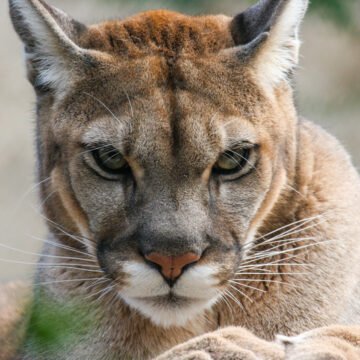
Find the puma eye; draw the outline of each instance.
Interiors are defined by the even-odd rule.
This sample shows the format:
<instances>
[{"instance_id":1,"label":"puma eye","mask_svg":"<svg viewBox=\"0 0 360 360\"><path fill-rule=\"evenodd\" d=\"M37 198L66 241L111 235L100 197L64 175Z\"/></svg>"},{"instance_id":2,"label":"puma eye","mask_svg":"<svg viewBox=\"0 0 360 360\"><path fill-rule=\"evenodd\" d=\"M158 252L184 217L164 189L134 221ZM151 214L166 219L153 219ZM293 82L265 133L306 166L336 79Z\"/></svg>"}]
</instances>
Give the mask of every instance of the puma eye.
<instances>
[{"instance_id":1,"label":"puma eye","mask_svg":"<svg viewBox=\"0 0 360 360\"><path fill-rule=\"evenodd\" d=\"M252 149L250 148L238 148L240 149L228 150L220 155L218 159L213 168L213 173L220 175L228 175L239 174L239 176L243 175L244 173L252 167L251 161Z\"/></svg>"},{"instance_id":2,"label":"puma eye","mask_svg":"<svg viewBox=\"0 0 360 360\"><path fill-rule=\"evenodd\" d=\"M111 174L119 174L123 172L130 167L124 157L118 150L111 146L108 146L103 148L97 149L92 151L92 154L98 166L104 171Z\"/></svg>"}]
</instances>

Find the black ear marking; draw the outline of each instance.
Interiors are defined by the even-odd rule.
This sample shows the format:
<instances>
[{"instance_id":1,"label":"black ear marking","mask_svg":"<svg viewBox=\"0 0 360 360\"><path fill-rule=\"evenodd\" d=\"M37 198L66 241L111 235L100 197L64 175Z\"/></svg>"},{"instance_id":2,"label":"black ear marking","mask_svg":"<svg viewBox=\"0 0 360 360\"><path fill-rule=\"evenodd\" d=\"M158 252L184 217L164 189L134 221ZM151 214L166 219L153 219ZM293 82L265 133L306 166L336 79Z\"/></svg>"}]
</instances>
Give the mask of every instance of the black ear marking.
<instances>
[{"instance_id":1,"label":"black ear marking","mask_svg":"<svg viewBox=\"0 0 360 360\"><path fill-rule=\"evenodd\" d=\"M281 12L287 0L260 0L258 3L239 14L234 18L231 24L231 33L236 45L243 45L248 44L257 38L262 33L269 32L273 24L275 23L278 16Z\"/></svg>"},{"instance_id":2,"label":"black ear marking","mask_svg":"<svg viewBox=\"0 0 360 360\"><path fill-rule=\"evenodd\" d=\"M260 83L269 89L277 85L282 81L289 80L289 76L298 64L300 43L299 38L299 29L310 0L260 0L253 6L233 18L230 24L230 31L236 46L233 48L238 60L243 63L250 63Z\"/></svg>"},{"instance_id":3,"label":"black ear marking","mask_svg":"<svg viewBox=\"0 0 360 360\"><path fill-rule=\"evenodd\" d=\"M237 55L238 59L244 63L245 63L251 59L254 55L261 47L262 44L267 40L269 36L269 32L261 32L256 38L252 40L248 43L242 46L241 47L237 53Z\"/></svg>"}]
</instances>

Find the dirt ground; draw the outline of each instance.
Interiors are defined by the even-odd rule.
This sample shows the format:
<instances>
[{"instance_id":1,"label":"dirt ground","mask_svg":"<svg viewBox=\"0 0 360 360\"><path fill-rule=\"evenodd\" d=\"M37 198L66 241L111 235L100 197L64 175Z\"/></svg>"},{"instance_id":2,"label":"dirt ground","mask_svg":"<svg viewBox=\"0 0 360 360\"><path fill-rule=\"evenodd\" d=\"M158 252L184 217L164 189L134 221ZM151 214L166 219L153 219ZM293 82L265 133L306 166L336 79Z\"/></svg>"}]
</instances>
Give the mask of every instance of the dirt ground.
<instances>
[{"instance_id":1,"label":"dirt ground","mask_svg":"<svg viewBox=\"0 0 360 360\"><path fill-rule=\"evenodd\" d=\"M20 278L31 276L34 267L30 263L36 261L36 255L30 253L35 253L41 248L41 238L47 236L39 210L35 180L34 129L34 96L25 76L21 44L13 30L8 17L7 1L1 0L0 5L0 42L1 46L0 67L0 151L0 234L0 279ZM300 113L320 124L337 136L351 153L356 165L360 164L360 41L355 35L336 28L328 22L309 16L305 22L303 33L303 44L301 65L298 73L296 97ZM89 23L108 18L121 17L138 11L137 2L127 2L126 6L119 0L114 0L107 2L92 0L49 0L49 2L65 10L81 21ZM237 8L228 7L224 9L227 14L234 14L240 10L241 5ZM145 7L151 7L154 2L147 2ZM17 248L24 253L9 249L9 247Z\"/></svg>"}]
</instances>

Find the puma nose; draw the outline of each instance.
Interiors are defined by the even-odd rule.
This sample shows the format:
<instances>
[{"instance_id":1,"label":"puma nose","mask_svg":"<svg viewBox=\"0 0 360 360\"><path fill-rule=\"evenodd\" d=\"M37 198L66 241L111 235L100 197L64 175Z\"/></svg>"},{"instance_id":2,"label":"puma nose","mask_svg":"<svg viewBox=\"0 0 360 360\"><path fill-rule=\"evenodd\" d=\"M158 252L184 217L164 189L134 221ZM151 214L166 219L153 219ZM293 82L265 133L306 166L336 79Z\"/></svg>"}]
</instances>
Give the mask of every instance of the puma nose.
<instances>
[{"instance_id":1,"label":"puma nose","mask_svg":"<svg viewBox=\"0 0 360 360\"><path fill-rule=\"evenodd\" d=\"M172 286L182 273L184 267L199 261L201 256L195 253L191 252L186 253L182 255L176 256L167 256L159 253L153 252L145 256L145 259L154 264L155 264L161 268L161 272L168 284Z\"/></svg>"}]
</instances>

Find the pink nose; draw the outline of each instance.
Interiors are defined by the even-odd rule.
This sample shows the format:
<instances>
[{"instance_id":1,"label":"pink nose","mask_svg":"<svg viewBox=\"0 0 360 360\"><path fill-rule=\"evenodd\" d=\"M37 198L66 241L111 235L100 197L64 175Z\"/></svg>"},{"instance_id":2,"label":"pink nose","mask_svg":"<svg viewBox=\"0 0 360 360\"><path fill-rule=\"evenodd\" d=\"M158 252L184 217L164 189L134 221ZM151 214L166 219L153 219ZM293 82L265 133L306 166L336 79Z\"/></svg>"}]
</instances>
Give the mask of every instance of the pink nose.
<instances>
[{"instance_id":1,"label":"pink nose","mask_svg":"<svg viewBox=\"0 0 360 360\"><path fill-rule=\"evenodd\" d=\"M166 256L159 253L154 252L144 256L149 261L160 266L161 267L161 271L164 277L169 280L173 281L181 275L182 271L185 266L199 261L200 256L196 254L191 252L178 256Z\"/></svg>"}]
</instances>

